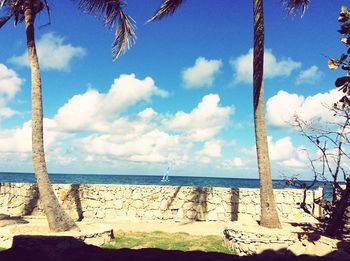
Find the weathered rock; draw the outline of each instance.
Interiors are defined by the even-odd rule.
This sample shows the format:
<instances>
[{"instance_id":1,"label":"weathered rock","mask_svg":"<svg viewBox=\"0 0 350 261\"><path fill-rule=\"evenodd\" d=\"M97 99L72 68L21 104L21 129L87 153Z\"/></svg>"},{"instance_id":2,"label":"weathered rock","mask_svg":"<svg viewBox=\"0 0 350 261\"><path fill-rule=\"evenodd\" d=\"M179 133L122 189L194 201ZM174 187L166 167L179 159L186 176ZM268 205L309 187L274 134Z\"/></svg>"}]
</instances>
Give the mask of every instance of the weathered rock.
<instances>
[{"instance_id":1,"label":"weathered rock","mask_svg":"<svg viewBox=\"0 0 350 261\"><path fill-rule=\"evenodd\" d=\"M297 242L293 244L286 249L292 253L297 256L305 254L306 250L306 248L302 242Z\"/></svg>"},{"instance_id":2,"label":"weathered rock","mask_svg":"<svg viewBox=\"0 0 350 261\"><path fill-rule=\"evenodd\" d=\"M78 195L71 195L72 186L68 184L52 185L65 210L75 218L110 218L127 216L131 218L138 218L163 219L165 215L161 212L177 208L179 215L166 216L170 219L188 218L186 214L188 210L195 211L190 215L204 221L227 221L236 220L238 216L247 215L242 218L251 222L259 218L260 212L260 204L259 189L200 188L191 187L119 185L78 185ZM15 215L44 215L43 209L37 194L37 189L35 185L31 184L1 183L0 190L0 213ZM300 200L303 194L301 190L284 189L286 190L275 190L276 200L281 221L300 222L311 220L310 216L302 212L296 204L296 200ZM306 201L307 205L313 203L313 191L308 191Z\"/></svg>"}]
</instances>

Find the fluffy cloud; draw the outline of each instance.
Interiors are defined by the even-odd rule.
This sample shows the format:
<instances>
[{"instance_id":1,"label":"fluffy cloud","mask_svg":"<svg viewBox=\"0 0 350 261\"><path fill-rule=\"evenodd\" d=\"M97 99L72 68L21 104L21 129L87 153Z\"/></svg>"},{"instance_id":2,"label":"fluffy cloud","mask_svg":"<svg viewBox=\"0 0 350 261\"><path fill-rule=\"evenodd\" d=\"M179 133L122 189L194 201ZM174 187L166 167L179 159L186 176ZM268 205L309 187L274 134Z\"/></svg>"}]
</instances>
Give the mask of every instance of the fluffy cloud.
<instances>
[{"instance_id":1,"label":"fluffy cloud","mask_svg":"<svg viewBox=\"0 0 350 261\"><path fill-rule=\"evenodd\" d=\"M77 140L76 139L75 145L87 153L94 155L108 155L117 158L137 162L158 162L177 161L187 160L187 154L192 144L182 142L180 137L176 135L171 135L163 131L157 129L145 130L138 130L135 127L133 132L129 132L128 135L119 135L107 134L98 136L94 135Z\"/></svg>"},{"instance_id":2,"label":"fluffy cloud","mask_svg":"<svg viewBox=\"0 0 350 261\"><path fill-rule=\"evenodd\" d=\"M114 171L122 169L137 171L144 168L158 166L159 169L163 169L165 164L170 163L180 168L191 166L201 166L201 162L213 159L221 164L221 147L228 144L221 141L215 140L217 134L228 125L230 116L234 111L232 107L220 105L220 95L212 94L204 96L198 104L194 104L193 109L188 112L181 111L171 114L162 114L149 107L136 111L134 106L142 102L150 102L154 96L166 97L167 93L156 86L152 78L138 79L132 74L130 75L122 75L114 81L109 90L104 93L91 89L79 95L75 95L59 108L55 116L49 119L44 118L44 137L46 154L49 167L54 166L59 169L67 168L69 164L70 171L76 170L81 171L87 167L81 167L83 162L95 170L99 168ZM15 129L0 129L1 154L0 161L4 159L17 154L22 166L30 166L31 140L31 122L27 121L22 126ZM229 164L240 166L239 160L235 159ZM234 145L233 140L229 145Z\"/></svg>"},{"instance_id":3,"label":"fluffy cloud","mask_svg":"<svg viewBox=\"0 0 350 261\"><path fill-rule=\"evenodd\" d=\"M291 166L300 167L305 167L304 161L308 158L304 147L300 147L296 148L293 144L291 139L292 138L288 136L280 139L274 142L272 136L267 136L268 142L269 156L271 161L275 161L280 165L287 167L293 167ZM245 148L241 148L241 153L250 156L256 157L256 146L254 145L251 149Z\"/></svg>"},{"instance_id":4,"label":"fluffy cloud","mask_svg":"<svg viewBox=\"0 0 350 261\"><path fill-rule=\"evenodd\" d=\"M103 134L96 133L83 138L76 139L74 144L77 149L92 157L108 156L117 159L122 159L133 162L151 162L155 163L172 161L175 164L186 164L190 157L190 152L193 147L193 143L197 141L205 141L203 149L195 153L197 162L210 161L210 158L217 158L221 156L221 150L222 142L215 140L207 140L214 137L228 122L228 117L232 110L230 107L219 107L219 95L206 95L194 110L190 113L179 112L174 115L160 115L151 108L147 108L135 115L131 115L123 117L117 116L115 120L107 122L110 132ZM89 123L92 124L91 118Z\"/></svg>"},{"instance_id":5,"label":"fluffy cloud","mask_svg":"<svg viewBox=\"0 0 350 261\"><path fill-rule=\"evenodd\" d=\"M301 63L293 61L291 58L283 59L278 61L270 49L265 49L264 60L264 79L270 79L282 76L286 77L290 76L293 71L301 67ZM247 54L242 55L235 59L231 59L230 64L232 65L234 72L234 79L236 83L253 83L253 49L250 49Z\"/></svg>"},{"instance_id":6,"label":"fluffy cloud","mask_svg":"<svg viewBox=\"0 0 350 261\"><path fill-rule=\"evenodd\" d=\"M100 93L99 91L91 89L83 94L74 96L63 106L59 109L55 119L60 128L70 131L91 131L108 132L112 126L110 123L114 119L122 112L126 110L131 106L141 101L150 101L150 99L153 95L157 95L163 97L167 96L167 92L160 89L156 86L152 78L148 77L142 80L137 79L134 74L129 75L122 75L116 79L107 93ZM152 111L145 111L141 117L151 117Z\"/></svg>"},{"instance_id":7,"label":"fluffy cloud","mask_svg":"<svg viewBox=\"0 0 350 261\"><path fill-rule=\"evenodd\" d=\"M328 121L334 121L334 117L329 109L333 103L339 100L342 95L342 93L336 90L334 90L324 93L319 93L312 96L305 97L301 95L293 94L284 91L280 91L274 96L270 98L267 102L267 117L269 124L275 127L284 128L292 127L293 120L295 115L297 115L302 119L306 121L314 119L320 120L325 122Z\"/></svg>"},{"instance_id":8,"label":"fluffy cloud","mask_svg":"<svg viewBox=\"0 0 350 261\"><path fill-rule=\"evenodd\" d=\"M181 111L176 113L175 116L165 121L164 123L168 129L173 131L186 133L185 134L189 140L196 141L206 141L211 139L222 129L228 125L229 121L229 117L233 112L233 107L222 107L219 105L220 99L219 95L213 94L208 95L204 96L202 100L195 109L193 109L190 113L186 113Z\"/></svg>"},{"instance_id":9,"label":"fluffy cloud","mask_svg":"<svg viewBox=\"0 0 350 261\"><path fill-rule=\"evenodd\" d=\"M4 129L0 130L0 144L1 142L0 151L1 153L8 152L6 153L19 152L21 153L26 152L30 152L31 150L31 122L25 122L21 128L9 129Z\"/></svg>"},{"instance_id":10,"label":"fluffy cloud","mask_svg":"<svg viewBox=\"0 0 350 261\"><path fill-rule=\"evenodd\" d=\"M11 116L16 112L11 109L7 107L7 105L8 101L12 100L16 94L20 91L21 84L23 83L23 80L19 78L16 72L11 69L10 69L3 64L0 64L0 117L9 117Z\"/></svg>"},{"instance_id":11,"label":"fluffy cloud","mask_svg":"<svg viewBox=\"0 0 350 261\"><path fill-rule=\"evenodd\" d=\"M293 154L295 151L295 149L291 141L291 137L285 137L281 139L278 140L274 143L271 136L268 137L269 155L271 160L277 160L275 161L285 160L289 159Z\"/></svg>"},{"instance_id":12,"label":"fluffy cloud","mask_svg":"<svg viewBox=\"0 0 350 261\"><path fill-rule=\"evenodd\" d=\"M246 166L246 164L240 157L236 157L231 160L226 160L222 162L221 167L224 169L233 169L242 167Z\"/></svg>"},{"instance_id":13,"label":"fluffy cloud","mask_svg":"<svg viewBox=\"0 0 350 261\"><path fill-rule=\"evenodd\" d=\"M47 70L69 70L69 66L71 61L75 58L80 58L86 55L86 50L81 47L76 47L69 44L64 44L64 38L53 33L47 33L42 36L37 42L37 49L40 65L42 69ZM10 62L21 66L29 66L28 61L28 55L27 51L19 56L15 56L9 59Z\"/></svg>"},{"instance_id":14,"label":"fluffy cloud","mask_svg":"<svg viewBox=\"0 0 350 261\"><path fill-rule=\"evenodd\" d=\"M195 62L194 66L185 69L182 73L182 78L187 88L191 89L192 88L211 87L213 83L215 76L220 70L222 66L222 60L207 60L203 57L198 57Z\"/></svg>"},{"instance_id":15,"label":"fluffy cloud","mask_svg":"<svg viewBox=\"0 0 350 261\"><path fill-rule=\"evenodd\" d=\"M203 157L201 156L214 158L221 157L221 150L223 143L222 141L216 140L211 140L213 141L208 141L204 143L204 145L203 149L197 152L197 156L201 157Z\"/></svg>"},{"instance_id":16,"label":"fluffy cloud","mask_svg":"<svg viewBox=\"0 0 350 261\"><path fill-rule=\"evenodd\" d=\"M4 97L10 100L11 99L15 96L18 91L20 91L20 87L23 81L19 78L15 71L12 70L8 68L3 64L0 64L0 97Z\"/></svg>"},{"instance_id":17,"label":"fluffy cloud","mask_svg":"<svg viewBox=\"0 0 350 261\"><path fill-rule=\"evenodd\" d=\"M0 129L0 153L13 153L17 152L22 153L31 153L31 132L32 134L31 125L31 121L26 121L21 127L12 129ZM55 144L57 144L58 140L62 139L67 137L68 135L62 132L58 131L56 127L56 123L51 119L44 118L44 139L45 149L46 149Z\"/></svg>"},{"instance_id":18,"label":"fluffy cloud","mask_svg":"<svg viewBox=\"0 0 350 261\"><path fill-rule=\"evenodd\" d=\"M321 80L323 76L323 74L319 69L317 66L314 65L312 66L306 70L300 72L296 80L296 84L300 85L303 84L314 84Z\"/></svg>"}]
</instances>

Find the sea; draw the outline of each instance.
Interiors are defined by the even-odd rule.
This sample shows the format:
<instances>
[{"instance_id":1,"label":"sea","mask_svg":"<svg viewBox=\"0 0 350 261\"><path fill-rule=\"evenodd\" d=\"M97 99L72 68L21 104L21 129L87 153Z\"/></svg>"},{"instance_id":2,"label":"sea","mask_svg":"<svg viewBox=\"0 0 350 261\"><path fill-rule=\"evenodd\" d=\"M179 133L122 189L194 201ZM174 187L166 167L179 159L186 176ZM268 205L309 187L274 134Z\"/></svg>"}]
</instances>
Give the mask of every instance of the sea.
<instances>
[{"instance_id":1,"label":"sea","mask_svg":"<svg viewBox=\"0 0 350 261\"><path fill-rule=\"evenodd\" d=\"M115 184L138 185L151 185L174 186L214 187L233 188L259 188L259 179L209 177L174 176L170 176L169 182L161 182L162 176L142 175L117 175L95 174L49 174L49 177L52 184ZM31 183L35 183L36 181L33 173L0 172L0 182ZM279 189L286 188L295 188L287 184L286 180L272 180L273 188ZM331 187L327 186L326 185L325 194L331 193ZM318 183L311 189L315 189L323 184ZM311 184L311 181L302 181L308 185Z\"/></svg>"}]
</instances>

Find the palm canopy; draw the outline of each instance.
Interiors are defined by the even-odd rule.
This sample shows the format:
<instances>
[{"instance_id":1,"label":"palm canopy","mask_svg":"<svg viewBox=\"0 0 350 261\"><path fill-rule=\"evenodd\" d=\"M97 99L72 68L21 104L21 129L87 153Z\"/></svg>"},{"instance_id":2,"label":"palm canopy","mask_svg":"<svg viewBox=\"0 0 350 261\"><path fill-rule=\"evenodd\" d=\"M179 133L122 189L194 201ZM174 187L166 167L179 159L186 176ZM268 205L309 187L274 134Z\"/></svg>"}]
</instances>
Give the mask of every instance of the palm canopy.
<instances>
[{"instance_id":1,"label":"palm canopy","mask_svg":"<svg viewBox=\"0 0 350 261\"><path fill-rule=\"evenodd\" d=\"M0 0L0 9L6 10L5 11L6 15L1 17L0 18L0 29L1 29L3 25L7 23L13 17L15 26L19 23L24 21L24 8L25 0ZM36 15L40 12L41 12L45 7L48 12L49 15L49 9L50 10L46 0L34 0L36 1L32 1L33 9Z\"/></svg>"},{"instance_id":2,"label":"palm canopy","mask_svg":"<svg viewBox=\"0 0 350 261\"><path fill-rule=\"evenodd\" d=\"M147 22L150 22L155 20L159 20L163 18L168 15L173 14L176 10L184 1L185 0L163 0L162 4L161 5L155 13ZM310 0L281 0L282 3L286 4L289 13L292 13L296 11L301 9L303 15L310 2Z\"/></svg>"},{"instance_id":3,"label":"palm canopy","mask_svg":"<svg viewBox=\"0 0 350 261\"><path fill-rule=\"evenodd\" d=\"M136 41L135 28L135 24L134 20L123 11L123 7L127 4L125 0L78 0L78 8L84 12L97 16L103 16L103 22L106 27L110 29L114 27L117 22L117 26L115 34L115 38L112 45L112 55L114 60L127 51L132 45Z\"/></svg>"},{"instance_id":4,"label":"palm canopy","mask_svg":"<svg viewBox=\"0 0 350 261\"><path fill-rule=\"evenodd\" d=\"M297 10L301 10L302 14L302 17L305 12L310 2L310 0L282 0L282 3L286 4L288 11L290 14L296 12Z\"/></svg>"},{"instance_id":5,"label":"palm canopy","mask_svg":"<svg viewBox=\"0 0 350 261\"><path fill-rule=\"evenodd\" d=\"M115 61L118 58L129 49L136 40L135 29L135 21L123 11L123 7L127 4L125 0L71 0L78 3L78 9L86 13L103 18L104 25L110 29L114 28L117 23L114 41L112 44L112 56ZM14 24L16 25L24 20L24 8L25 0L0 0L0 9L5 10L5 16L0 16L0 28L8 22L12 18L14 18ZM50 19L50 8L47 0L36 0L32 1L33 7L35 14L39 13L46 8Z\"/></svg>"}]
</instances>

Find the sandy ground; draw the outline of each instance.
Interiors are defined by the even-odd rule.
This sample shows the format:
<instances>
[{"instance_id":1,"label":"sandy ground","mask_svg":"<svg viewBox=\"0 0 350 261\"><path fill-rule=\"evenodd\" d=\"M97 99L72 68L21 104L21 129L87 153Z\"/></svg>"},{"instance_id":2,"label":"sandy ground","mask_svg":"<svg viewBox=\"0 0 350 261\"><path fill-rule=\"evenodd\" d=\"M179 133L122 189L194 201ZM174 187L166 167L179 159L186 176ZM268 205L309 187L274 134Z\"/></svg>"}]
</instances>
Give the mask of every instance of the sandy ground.
<instances>
[{"instance_id":1,"label":"sandy ground","mask_svg":"<svg viewBox=\"0 0 350 261\"><path fill-rule=\"evenodd\" d=\"M110 225L113 229L114 234L117 234L121 232L146 232L161 231L169 233L184 232L193 235L210 235L223 236L223 232L225 228L240 228L246 230L260 230L264 229L254 222L240 222L236 221L232 222L179 222L154 221L150 221L131 219L127 219L122 219L92 220L84 219L83 223L102 224ZM0 220L0 227L17 224L18 225L22 225L28 222L33 225L33 229L37 229L36 227L39 225L47 226L47 222L45 217L34 217L32 216L17 220L12 218ZM302 231L301 227L296 227L284 222L282 230L278 230L279 232L288 231L300 232ZM26 226L26 230L30 230L32 226ZM267 232L274 233L278 231L267 230ZM26 231L26 233L30 233L30 231ZM34 231L32 232L38 233L38 231ZM46 232L40 231L44 234Z\"/></svg>"},{"instance_id":2,"label":"sandy ground","mask_svg":"<svg viewBox=\"0 0 350 261\"><path fill-rule=\"evenodd\" d=\"M171 233L181 232L185 232L192 235L212 235L223 236L223 230L231 225L223 222L190 222L192 223L169 222L142 221L118 220L107 220L103 222L111 225L115 233L118 233L119 230L126 232L132 231L135 232L146 232L161 231Z\"/></svg>"},{"instance_id":3,"label":"sandy ground","mask_svg":"<svg viewBox=\"0 0 350 261\"><path fill-rule=\"evenodd\" d=\"M269 233L273 234L277 233L294 232L303 232L303 226L294 226L288 223L282 223L282 229L267 229L260 226L255 222L234 221L232 222L190 222L186 223L178 222L170 222L148 221L133 220L117 219L111 220L106 220L102 222L111 225L115 234L122 231L125 232L131 231L136 232L144 232L161 231L169 233L185 232L192 235L212 235L223 236L224 229L237 228L241 229L245 231L250 231L265 230L265 233Z\"/></svg>"}]
</instances>

